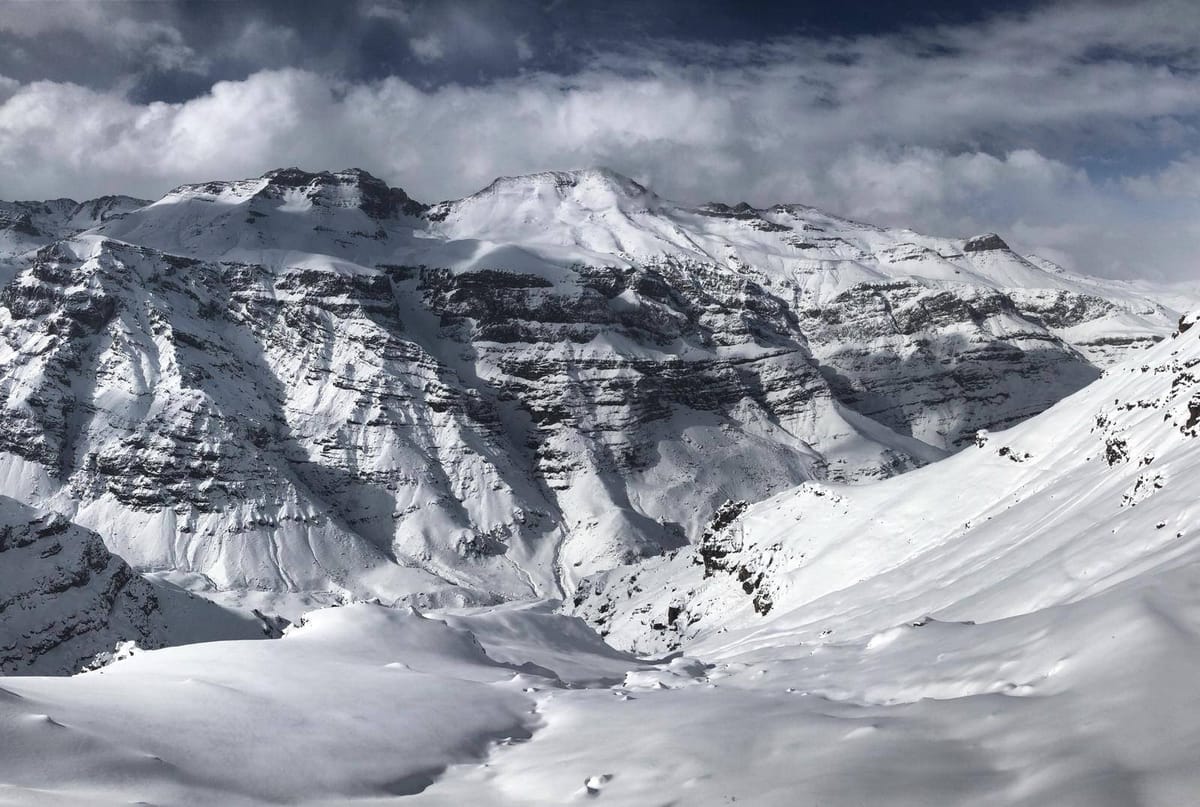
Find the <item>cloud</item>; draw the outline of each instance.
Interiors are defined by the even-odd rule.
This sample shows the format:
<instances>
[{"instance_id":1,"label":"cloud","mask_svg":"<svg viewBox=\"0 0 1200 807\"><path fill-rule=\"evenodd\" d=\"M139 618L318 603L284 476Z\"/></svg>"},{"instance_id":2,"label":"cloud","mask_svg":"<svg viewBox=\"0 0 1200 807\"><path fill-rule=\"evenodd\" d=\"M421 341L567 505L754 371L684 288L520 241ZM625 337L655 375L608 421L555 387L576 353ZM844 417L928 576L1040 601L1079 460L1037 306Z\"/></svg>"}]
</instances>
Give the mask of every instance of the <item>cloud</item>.
<instances>
[{"instance_id":1,"label":"cloud","mask_svg":"<svg viewBox=\"0 0 1200 807\"><path fill-rule=\"evenodd\" d=\"M411 12L401 4L377 2L362 7L362 15L369 19L379 19L388 20L406 26L411 22Z\"/></svg>"},{"instance_id":2,"label":"cloud","mask_svg":"<svg viewBox=\"0 0 1200 807\"><path fill-rule=\"evenodd\" d=\"M1028 149L1015 150L999 157L978 152L952 154L925 148L917 148L891 153L856 148L832 162L823 176L825 192L874 221L899 225L916 210L928 211L923 217L936 229L966 232L987 229L997 218L1009 218L1018 207L1022 216L1041 219L1053 213L1053 205L1062 198L1095 192L1085 173Z\"/></svg>"},{"instance_id":3,"label":"cloud","mask_svg":"<svg viewBox=\"0 0 1200 807\"><path fill-rule=\"evenodd\" d=\"M867 221L946 234L968 235L997 229L1017 249L1037 253L1075 271L1107 276L1142 277L1193 282L1200 278L1200 196L1185 204L1169 197L1183 173L1175 167L1137 180L1095 180L1082 170L1024 148L999 156L976 152L952 154L928 149L909 149L892 153L855 149L832 162L816 191Z\"/></svg>"},{"instance_id":4,"label":"cloud","mask_svg":"<svg viewBox=\"0 0 1200 807\"><path fill-rule=\"evenodd\" d=\"M1153 173L1130 177L1123 180L1125 187L1139 199L1147 200L1180 198L1200 201L1200 154L1190 153L1172 162L1159 171Z\"/></svg>"},{"instance_id":5,"label":"cloud","mask_svg":"<svg viewBox=\"0 0 1200 807\"><path fill-rule=\"evenodd\" d=\"M526 62L534 58L535 53L533 48L527 35L518 35L514 40L514 47L517 58L520 62Z\"/></svg>"},{"instance_id":6,"label":"cloud","mask_svg":"<svg viewBox=\"0 0 1200 807\"><path fill-rule=\"evenodd\" d=\"M409 47L418 60L428 62L440 60L445 56L445 50L441 38L434 33L419 37L415 37L409 40Z\"/></svg>"},{"instance_id":7,"label":"cloud","mask_svg":"<svg viewBox=\"0 0 1200 807\"><path fill-rule=\"evenodd\" d=\"M429 202L470 192L502 174L605 163L683 201L807 202L855 218L954 236L996 229L1021 248L1043 251L1084 271L1195 279L1199 247L1195 143L1200 112L1200 14L1169 2L1135 14L1122 6L1069 5L974 25L832 40L796 39L719 48L679 42L636 43L590 58L584 68L567 73L532 70L480 83L425 87L395 76L353 83L322 73L296 69L260 70L240 80L215 82L207 93L181 103L135 103L120 93L47 80L0 88L0 197L88 196L112 191L154 196L181 182L255 175L282 164L329 168L361 165ZM399 6L381 6L411 30L414 43L435 30ZM454 59L448 40L435 38L413 50L428 59ZM484 37L482 19L448 16L463 38Z\"/></svg>"},{"instance_id":8,"label":"cloud","mask_svg":"<svg viewBox=\"0 0 1200 807\"><path fill-rule=\"evenodd\" d=\"M204 72L209 66L208 61L187 44L180 29L166 20L141 18L114 13L105 4L67 0L59 0L52 3L21 3L19 13L0 14L0 31L6 31L24 38L54 36L67 32L80 36L90 47L112 51L127 59L135 59L156 69Z\"/></svg>"},{"instance_id":9,"label":"cloud","mask_svg":"<svg viewBox=\"0 0 1200 807\"><path fill-rule=\"evenodd\" d=\"M223 43L225 54L230 58L262 65L267 64L277 66L284 63L292 53L298 52L302 47L299 36L295 30L284 26L274 25L260 19L250 19L238 27L235 35L226 38Z\"/></svg>"},{"instance_id":10,"label":"cloud","mask_svg":"<svg viewBox=\"0 0 1200 807\"><path fill-rule=\"evenodd\" d=\"M18 91L21 86L20 82L6 76L0 75L0 103L6 100Z\"/></svg>"}]
</instances>

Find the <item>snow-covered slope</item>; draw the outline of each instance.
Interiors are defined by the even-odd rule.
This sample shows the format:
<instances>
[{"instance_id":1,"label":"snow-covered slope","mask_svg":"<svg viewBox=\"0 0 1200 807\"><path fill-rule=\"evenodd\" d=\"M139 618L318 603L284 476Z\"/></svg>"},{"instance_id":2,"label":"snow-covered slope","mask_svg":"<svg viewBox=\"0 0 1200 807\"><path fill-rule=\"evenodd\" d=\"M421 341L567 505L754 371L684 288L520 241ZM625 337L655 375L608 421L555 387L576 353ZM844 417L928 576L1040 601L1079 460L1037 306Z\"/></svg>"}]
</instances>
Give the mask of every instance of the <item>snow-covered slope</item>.
<instances>
[{"instance_id":1,"label":"snow-covered slope","mask_svg":"<svg viewBox=\"0 0 1200 807\"><path fill-rule=\"evenodd\" d=\"M557 614L544 602L424 614L363 604L318 611L278 642L228 642L147 652L71 679L7 678L0 688L0 731L10 741L0 759L0 803L31 805L170 803L228 805L401 803L428 806L556 807L566 804L796 805L1168 807L1192 803L1200 787L1200 677L1200 505L1200 315L1182 319L1178 333L1050 410L1008 431L984 433L957 455L893 479L858 486L810 482L756 505L723 507L699 546L585 581L576 607L614 641L655 653L677 646L682 654L643 661L608 648L578 620Z\"/></svg>"},{"instance_id":2,"label":"snow-covered slope","mask_svg":"<svg viewBox=\"0 0 1200 807\"><path fill-rule=\"evenodd\" d=\"M577 608L618 644L650 653L680 645L741 653L780 642L831 644L866 642L879 646L909 635L929 617L941 622L992 622L1040 613L1191 574L1200 559L1200 509L1195 481L1200 470L1200 328L1195 315L1181 319L1179 332L1141 356L1106 371L1105 377L1030 421L1003 432L980 432L973 446L948 459L879 484L856 486L809 482L757 504L730 503L723 507L698 545L639 566L613 571L587 581L576 599Z\"/></svg>"},{"instance_id":3,"label":"snow-covered slope","mask_svg":"<svg viewBox=\"0 0 1200 807\"><path fill-rule=\"evenodd\" d=\"M262 637L264 625L252 617L238 615L175 587L146 581L119 558L108 551L99 535L73 524L59 514L34 509L0 495L0 674L66 674L75 672L99 655L111 652L120 642L132 642L143 649L187 642Z\"/></svg>"},{"instance_id":4,"label":"snow-covered slope","mask_svg":"<svg viewBox=\"0 0 1200 807\"><path fill-rule=\"evenodd\" d=\"M554 613L546 602L424 614L363 604L318 611L277 642L221 642L146 652L72 679L6 677L0 689L0 730L9 741L0 757L0 803L27 805L174 803L227 805L403 803L439 807L472 803L538 807L602 800L603 804L794 805L798 799L826 805L1168 807L1190 803L1200 788L1200 721L1193 707L1200 697L1200 520L1195 481L1200 471L1200 315L1182 319L1178 334L1023 425L985 434L955 456L896 478L860 486L810 482L757 505L723 507L700 546L584 581L576 609L619 643L654 652L679 647L683 654L643 661L607 647L578 620Z\"/></svg>"},{"instance_id":5,"label":"snow-covered slope","mask_svg":"<svg viewBox=\"0 0 1200 807\"><path fill-rule=\"evenodd\" d=\"M1138 294L1048 269L1013 254L995 236L961 242L869 227L798 206L686 208L604 169L505 178L467 199L425 206L359 170L314 174L286 168L256 179L181 187L155 202L17 259L15 277L0 293L0 491L68 513L139 568L200 573L220 588L331 592L335 595L467 604L571 590L579 577L693 540L726 498L758 500L808 479L857 480L884 477L937 459L981 428L1005 425L1035 414L1099 374L1082 352L1105 329L1147 340L1168 330L1175 314Z\"/></svg>"},{"instance_id":6,"label":"snow-covered slope","mask_svg":"<svg viewBox=\"0 0 1200 807\"><path fill-rule=\"evenodd\" d=\"M250 181L183 188L155 204L19 259L0 300L1 490L46 503L101 532L135 563L214 586L420 597L444 605L568 589L568 607L620 647L659 658L640 659L614 649L547 601L421 612L362 603L315 612L278 642L219 641L141 652L74 678L0 678L0 804L293 804L542 805L753 804L1176 807L1200 793L1200 504L1200 316L1177 318L1152 290L1093 281L1012 254L995 235L954 242L846 222L803 207L679 207L608 171L555 173L502 180L469 199L425 207L357 172L314 175L288 170ZM173 631L218 622L157 591L158 607L96 618L119 564L88 531L1 499L0 581L17 594L19 643L80 623L108 643L139 613ZM1167 338L1019 426L975 433L1028 417L1159 335ZM587 577L589 572L671 546L669 554ZM966 440L961 452L893 478L871 481L935 458Z\"/></svg>"},{"instance_id":7,"label":"snow-covered slope","mask_svg":"<svg viewBox=\"0 0 1200 807\"><path fill-rule=\"evenodd\" d=\"M0 728L6 741L0 759L0 804L43 805L171 804L218 805L382 803L423 791L453 764L479 761L496 742L508 744L528 739L538 726L537 691L604 685L646 665L606 646L576 621L552 614L543 604L437 619L413 611L359 604L315 612L307 623L274 642L219 642L143 653L71 679L0 678Z\"/></svg>"},{"instance_id":8,"label":"snow-covered slope","mask_svg":"<svg viewBox=\"0 0 1200 807\"><path fill-rule=\"evenodd\" d=\"M942 448L960 447L977 428L1018 422L1096 377L1094 365L1105 366L1160 339L1175 324L1177 299L1117 283L1072 275L1049 262L1019 256L994 234L959 241L869 226L799 205L778 205L764 210L716 203L693 209L663 200L646 188L605 168L502 178L474 196L433 206L426 214L438 232L460 247L466 267L497 261L528 267L540 265L659 266L694 274L697 267L727 271L757 285L791 312L839 400L889 427Z\"/></svg>"}]
</instances>

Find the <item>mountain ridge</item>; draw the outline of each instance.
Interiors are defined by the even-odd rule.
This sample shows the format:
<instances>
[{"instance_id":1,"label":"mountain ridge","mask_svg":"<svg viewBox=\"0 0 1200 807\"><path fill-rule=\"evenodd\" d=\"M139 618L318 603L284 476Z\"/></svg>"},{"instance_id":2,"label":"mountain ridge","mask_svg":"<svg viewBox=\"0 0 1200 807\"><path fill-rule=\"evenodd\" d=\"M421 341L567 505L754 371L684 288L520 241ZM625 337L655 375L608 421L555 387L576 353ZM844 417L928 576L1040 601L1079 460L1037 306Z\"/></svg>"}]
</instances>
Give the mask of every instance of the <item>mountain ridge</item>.
<instances>
[{"instance_id":1,"label":"mountain ridge","mask_svg":"<svg viewBox=\"0 0 1200 807\"><path fill-rule=\"evenodd\" d=\"M645 655L667 652L686 644L695 652L750 653L771 643L851 643L885 639L935 621L972 625L998 622L1107 595L1130 580L1184 573L1200 551L1189 482L1200 459L1200 312L1183 316L1172 336L1145 353L1105 371L1104 377L1030 420L1005 431L981 431L965 451L909 473L862 487L810 481L758 503L726 502L696 545L582 581L573 612L586 618L616 645Z\"/></svg>"},{"instance_id":2,"label":"mountain ridge","mask_svg":"<svg viewBox=\"0 0 1200 807\"><path fill-rule=\"evenodd\" d=\"M1135 291L1034 265L989 236L976 244L854 223L802 206L679 206L616 174L597 169L498 179L492 193L426 206L358 169L323 173L281 168L254 179L182 185L158 201L8 260L14 275L0 294L4 494L50 504L97 531L137 567L205 573L219 586L436 602L485 602L566 591L585 575L698 539L711 514L726 498L760 499L807 479L866 480L909 470L969 444L975 432L1023 420L1098 377L1101 366L1170 332L1179 313Z\"/></svg>"},{"instance_id":3,"label":"mountain ridge","mask_svg":"<svg viewBox=\"0 0 1200 807\"><path fill-rule=\"evenodd\" d=\"M268 624L250 615L237 614L165 582L146 580L106 548L100 536L75 524L57 513L30 507L0 495L0 658L0 675L69 675L111 659L119 645L145 650L179 644L230 639L259 639L269 635Z\"/></svg>"}]
</instances>

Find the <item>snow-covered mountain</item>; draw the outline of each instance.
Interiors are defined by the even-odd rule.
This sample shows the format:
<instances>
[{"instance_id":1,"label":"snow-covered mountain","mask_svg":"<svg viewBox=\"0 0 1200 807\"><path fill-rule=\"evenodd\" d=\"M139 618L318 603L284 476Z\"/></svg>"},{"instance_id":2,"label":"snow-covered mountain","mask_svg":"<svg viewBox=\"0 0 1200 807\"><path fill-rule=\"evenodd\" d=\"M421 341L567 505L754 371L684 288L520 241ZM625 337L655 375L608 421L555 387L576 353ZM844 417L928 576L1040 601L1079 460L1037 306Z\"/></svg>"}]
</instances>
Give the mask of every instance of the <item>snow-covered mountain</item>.
<instances>
[{"instance_id":1,"label":"snow-covered mountain","mask_svg":"<svg viewBox=\"0 0 1200 807\"><path fill-rule=\"evenodd\" d=\"M73 235L125 214L151 202L126 196L104 196L81 202L64 198L42 201L0 202L0 265L7 258L32 250L56 240Z\"/></svg>"},{"instance_id":2,"label":"snow-covered mountain","mask_svg":"<svg viewBox=\"0 0 1200 807\"><path fill-rule=\"evenodd\" d=\"M315 174L287 168L254 179L186 186L88 230L12 258L15 276L0 293L0 492L67 513L137 567L199 572L218 586L467 603L570 591L581 577L694 540L726 499L756 501L807 480L865 480L916 468L966 444L978 429L1002 427L1035 414L1099 376L1100 367L1167 334L1179 316L1149 291L1077 276L1018 256L995 235L954 241L857 224L803 206L681 206L605 169L503 178L465 199L427 206L359 170Z\"/></svg>"},{"instance_id":3,"label":"snow-covered mountain","mask_svg":"<svg viewBox=\"0 0 1200 807\"><path fill-rule=\"evenodd\" d=\"M0 495L0 674L69 674L102 655L111 653L119 643L134 643L142 650L190 642L230 639L262 638L269 625L236 613L170 585L144 579L118 557L109 552L99 535L73 524L60 514L37 510Z\"/></svg>"},{"instance_id":4,"label":"snow-covered mountain","mask_svg":"<svg viewBox=\"0 0 1200 807\"><path fill-rule=\"evenodd\" d=\"M572 803L727 805L939 805L1165 807L1191 803L1200 788L1200 677L1200 513L1195 494L1200 465L1200 315L1182 319L1176 334L1040 415L1007 431L983 433L957 455L898 477L862 485L810 481L757 505L724 507L700 545L583 583L578 609L624 645L683 651L651 660L619 653L544 601L429 613L364 604L318 610L275 642L223 642L146 652L81 677L0 679L0 729L8 741L0 758L0 799L16 804L372 804L395 801L430 807L483 803L505 807L553 807Z\"/></svg>"},{"instance_id":5,"label":"snow-covered mountain","mask_svg":"<svg viewBox=\"0 0 1200 807\"><path fill-rule=\"evenodd\" d=\"M1106 371L1105 377L1028 422L1003 432L979 431L972 446L950 458L878 484L855 486L810 481L759 503L731 502L722 507L697 545L642 564L605 573L583 582L574 606L616 644L650 653L680 646L746 650L773 642L835 644L866 641L880 647L929 623L994 623L1104 598L1195 573L1200 555L1200 520L1195 481L1200 470L1200 314L1182 318L1177 334L1143 354Z\"/></svg>"}]
</instances>

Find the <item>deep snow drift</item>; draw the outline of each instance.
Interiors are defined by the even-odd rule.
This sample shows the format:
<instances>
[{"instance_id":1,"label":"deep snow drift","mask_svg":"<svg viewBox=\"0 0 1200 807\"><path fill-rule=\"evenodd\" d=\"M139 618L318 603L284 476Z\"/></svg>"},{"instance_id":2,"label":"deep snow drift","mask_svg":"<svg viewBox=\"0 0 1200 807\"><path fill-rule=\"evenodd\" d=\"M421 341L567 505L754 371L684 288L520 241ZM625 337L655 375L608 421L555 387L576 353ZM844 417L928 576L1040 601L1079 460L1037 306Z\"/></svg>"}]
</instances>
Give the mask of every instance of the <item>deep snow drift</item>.
<instances>
[{"instance_id":1,"label":"deep snow drift","mask_svg":"<svg viewBox=\"0 0 1200 807\"><path fill-rule=\"evenodd\" d=\"M810 482L750 507L724 508L699 546L585 581L576 607L618 643L654 652L679 645L684 655L641 661L606 647L580 623L539 602L427 615L363 604L318 611L279 641L215 643L147 652L75 678L7 678L1 686L0 798L15 804L150 803L228 804L307 803L560 805L573 803L646 804L1161 805L1188 804L1200 790L1200 678L1200 514L1195 493L1200 471L1200 321L1182 319L1179 333L1019 427L977 436L976 444L948 459L884 482L855 486Z\"/></svg>"}]
</instances>

